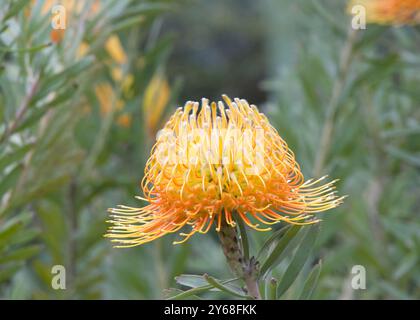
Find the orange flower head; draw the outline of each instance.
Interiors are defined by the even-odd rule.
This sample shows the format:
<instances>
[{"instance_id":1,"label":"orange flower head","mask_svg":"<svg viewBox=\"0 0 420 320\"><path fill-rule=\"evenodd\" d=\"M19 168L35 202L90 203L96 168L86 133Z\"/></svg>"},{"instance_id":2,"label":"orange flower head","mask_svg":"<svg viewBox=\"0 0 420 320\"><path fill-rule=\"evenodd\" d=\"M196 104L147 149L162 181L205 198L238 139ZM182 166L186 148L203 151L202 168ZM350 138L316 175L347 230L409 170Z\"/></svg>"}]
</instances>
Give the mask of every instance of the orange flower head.
<instances>
[{"instance_id":1,"label":"orange flower head","mask_svg":"<svg viewBox=\"0 0 420 320\"><path fill-rule=\"evenodd\" d=\"M182 243L196 233L207 233L214 223L218 232L223 223L232 227L236 225L235 220L241 219L250 227L260 231L271 230L268 226L282 221L287 223L301 225L315 223L319 221L313 214L338 206L344 197L337 197L333 181L321 185L323 178L304 182L304 178L292 152L270 123L264 114L260 113L257 107L242 99L231 100L226 96L222 96L225 102L209 103L207 99L202 99L201 107L198 102L187 102L184 108L178 108L158 135L150 157L146 165L142 186L144 197L136 197L149 203L143 207L135 208L126 206L110 209L112 225L106 236L112 238L121 247L130 247L146 243L170 233L176 232L185 227L189 227L189 232L180 234L184 238L174 243Z\"/></svg>"},{"instance_id":2,"label":"orange flower head","mask_svg":"<svg viewBox=\"0 0 420 320\"><path fill-rule=\"evenodd\" d=\"M57 44L61 42L64 38L65 34L65 29L52 29L50 33L50 38L52 43Z\"/></svg>"},{"instance_id":3,"label":"orange flower head","mask_svg":"<svg viewBox=\"0 0 420 320\"><path fill-rule=\"evenodd\" d=\"M366 18L367 22L371 23L395 25L412 25L420 23L420 0L351 0L349 7L351 8L356 5L361 5L365 7L366 11Z\"/></svg>"}]
</instances>

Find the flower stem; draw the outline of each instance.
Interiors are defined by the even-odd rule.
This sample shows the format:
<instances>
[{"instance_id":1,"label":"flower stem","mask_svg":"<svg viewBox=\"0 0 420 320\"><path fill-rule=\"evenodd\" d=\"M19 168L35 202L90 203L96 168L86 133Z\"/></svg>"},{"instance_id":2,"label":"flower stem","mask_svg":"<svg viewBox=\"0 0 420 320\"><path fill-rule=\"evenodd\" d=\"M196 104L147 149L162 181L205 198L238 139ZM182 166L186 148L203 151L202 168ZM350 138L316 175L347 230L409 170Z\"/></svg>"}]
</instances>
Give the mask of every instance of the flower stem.
<instances>
[{"instance_id":1,"label":"flower stem","mask_svg":"<svg viewBox=\"0 0 420 320\"><path fill-rule=\"evenodd\" d=\"M224 254L231 269L235 275L244 280L248 294L255 299L260 300L261 296L259 290L257 278L258 276L258 263L254 257L247 259L244 256L243 250L239 242L239 237L237 227L229 226L224 220L218 233Z\"/></svg>"}]
</instances>

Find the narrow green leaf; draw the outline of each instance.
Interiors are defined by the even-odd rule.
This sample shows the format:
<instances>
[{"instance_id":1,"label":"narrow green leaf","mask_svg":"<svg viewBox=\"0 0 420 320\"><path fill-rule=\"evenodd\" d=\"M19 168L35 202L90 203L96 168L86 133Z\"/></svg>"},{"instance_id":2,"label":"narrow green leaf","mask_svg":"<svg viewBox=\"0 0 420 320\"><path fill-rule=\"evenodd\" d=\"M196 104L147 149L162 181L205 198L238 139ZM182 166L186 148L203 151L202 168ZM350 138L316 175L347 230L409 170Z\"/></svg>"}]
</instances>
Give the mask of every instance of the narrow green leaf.
<instances>
[{"instance_id":1,"label":"narrow green leaf","mask_svg":"<svg viewBox=\"0 0 420 320\"><path fill-rule=\"evenodd\" d=\"M20 230L10 241L9 244L18 245L19 243L19 245L27 243L33 240L41 234L40 230L32 229L22 229L24 230Z\"/></svg>"},{"instance_id":2,"label":"narrow green leaf","mask_svg":"<svg viewBox=\"0 0 420 320\"><path fill-rule=\"evenodd\" d=\"M161 2L157 2L155 3L142 3L138 5L131 7L130 10L123 13L114 17L113 18L114 21L122 21L134 16L140 17L144 17L146 14L157 13L164 11L167 11L174 8L174 5L172 4Z\"/></svg>"},{"instance_id":3,"label":"narrow green leaf","mask_svg":"<svg viewBox=\"0 0 420 320\"><path fill-rule=\"evenodd\" d=\"M418 254L412 253L413 254L408 254L406 257L402 258L393 274L393 278L397 280L401 279L403 277L412 270L415 269L418 264L419 259Z\"/></svg>"},{"instance_id":4,"label":"narrow green leaf","mask_svg":"<svg viewBox=\"0 0 420 320\"><path fill-rule=\"evenodd\" d=\"M55 91L68 84L72 78L78 76L89 68L94 60L94 58L90 56L87 56L66 69L62 71L47 78L44 77L40 87L40 89L34 97L32 101L36 101Z\"/></svg>"},{"instance_id":5,"label":"narrow green leaf","mask_svg":"<svg viewBox=\"0 0 420 320\"><path fill-rule=\"evenodd\" d=\"M19 53L33 53L44 49L51 46L51 43L47 43L45 44L39 45L32 47L19 49L15 49L7 47L0 47L0 52Z\"/></svg>"},{"instance_id":6,"label":"narrow green leaf","mask_svg":"<svg viewBox=\"0 0 420 320\"><path fill-rule=\"evenodd\" d=\"M168 298L168 300L179 300L191 297L192 296L203 293L212 289L214 287L211 285L206 285L208 286L204 286L190 289L191 290L183 291L183 292L176 295Z\"/></svg>"},{"instance_id":7,"label":"narrow green leaf","mask_svg":"<svg viewBox=\"0 0 420 320\"><path fill-rule=\"evenodd\" d=\"M410 300L414 298L411 296L394 284L389 282L383 281L379 281L378 285L385 293L385 294L389 295L391 299Z\"/></svg>"},{"instance_id":8,"label":"narrow green leaf","mask_svg":"<svg viewBox=\"0 0 420 320\"><path fill-rule=\"evenodd\" d=\"M322 265L321 261L316 265L314 266L307 279L305 282L302 292L299 299L302 300L307 300L311 298L316 287L318 282L322 267Z\"/></svg>"},{"instance_id":9,"label":"narrow green leaf","mask_svg":"<svg viewBox=\"0 0 420 320\"><path fill-rule=\"evenodd\" d=\"M400 149L390 146L388 146L385 148L388 153L396 158L400 159L411 165L420 167L420 157L409 153Z\"/></svg>"},{"instance_id":10,"label":"narrow green leaf","mask_svg":"<svg viewBox=\"0 0 420 320\"><path fill-rule=\"evenodd\" d=\"M273 232L273 233L264 243L261 247L256 257L257 261L258 260L262 253L267 250L276 243L280 240L283 235L284 234L292 227L291 225L287 225L283 227Z\"/></svg>"},{"instance_id":11,"label":"narrow green leaf","mask_svg":"<svg viewBox=\"0 0 420 320\"><path fill-rule=\"evenodd\" d=\"M51 266L38 260L35 260L32 264L32 268L35 273L40 280L41 280L43 284L47 286L51 286L51 281L52 277L51 270Z\"/></svg>"},{"instance_id":12,"label":"narrow green leaf","mask_svg":"<svg viewBox=\"0 0 420 320\"><path fill-rule=\"evenodd\" d=\"M385 139L392 138L400 138L398 137L413 135L420 134L420 126L410 126L412 127L402 128L398 128L387 130L381 133L381 137Z\"/></svg>"},{"instance_id":13,"label":"narrow green leaf","mask_svg":"<svg viewBox=\"0 0 420 320\"><path fill-rule=\"evenodd\" d=\"M306 233L300 245L296 251L292 259L281 280L277 290L277 296L280 298L293 283L297 277L310 255L313 249L318 233L319 227L316 225L306 227Z\"/></svg>"},{"instance_id":14,"label":"narrow green leaf","mask_svg":"<svg viewBox=\"0 0 420 320\"><path fill-rule=\"evenodd\" d=\"M268 286L267 284L268 291L266 295L268 300L276 300L277 298L277 290L278 282L275 278L271 278L269 281Z\"/></svg>"},{"instance_id":15,"label":"narrow green leaf","mask_svg":"<svg viewBox=\"0 0 420 320\"><path fill-rule=\"evenodd\" d=\"M275 264L279 257L282 252L283 252L290 242L296 235L300 229L300 226L293 226L287 231L277 244L266 260L263 264L260 270L260 273L263 277L267 273L270 268Z\"/></svg>"},{"instance_id":16,"label":"narrow green leaf","mask_svg":"<svg viewBox=\"0 0 420 320\"><path fill-rule=\"evenodd\" d=\"M181 290L174 288L168 288L163 291L164 297L165 299L169 300L176 296L181 295L185 292ZM188 300L202 300L196 295L190 295L189 297L188 295Z\"/></svg>"},{"instance_id":17,"label":"narrow green leaf","mask_svg":"<svg viewBox=\"0 0 420 320\"><path fill-rule=\"evenodd\" d=\"M41 247L38 245L34 245L22 248L13 251L0 257L0 263L4 263L12 261L21 260L26 260L40 252Z\"/></svg>"},{"instance_id":18,"label":"narrow green leaf","mask_svg":"<svg viewBox=\"0 0 420 320\"><path fill-rule=\"evenodd\" d=\"M11 237L12 237L22 228L23 224L21 221L17 221L5 227L1 230L0 231L0 248L4 246L8 241Z\"/></svg>"},{"instance_id":19,"label":"narrow green leaf","mask_svg":"<svg viewBox=\"0 0 420 320\"><path fill-rule=\"evenodd\" d=\"M371 45L377 41L379 37L383 35L384 31L384 29L379 26L371 25L368 30L364 30L363 34L354 46L354 51L358 52L362 49Z\"/></svg>"},{"instance_id":20,"label":"narrow green leaf","mask_svg":"<svg viewBox=\"0 0 420 320\"><path fill-rule=\"evenodd\" d=\"M211 285L219 290L231 295L241 298L250 299L251 297L243 294L241 289L237 288L236 289L232 286L229 286L225 285L207 274L204 274L204 279Z\"/></svg>"},{"instance_id":21,"label":"narrow green leaf","mask_svg":"<svg viewBox=\"0 0 420 320\"><path fill-rule=\"evenodd\" d=\"M19 0L12 3L12 4L2 20L2 22L4 22L18 14L29 1L27 0Z\"/></svg>"},{"instance_id":22,"label":"narrow green leaf","mask_svg":"<svg viewBox=\"0 0 420 320\"><path fill-rule=\"evenodd\" d=\"M1 177L0 188L0 197L4 195L8 190L14 186L16 182L20 175L22 169L22 165L17 165L15 168L10 171L7 175L2 178Z\"/></svg>"},{"instance_id":23,"label":"narrow green leaf","mask_svg":"<svg viewBox=\"0 0 420 320\"><path fill-rule=\"evenodd\" d=\"M26 118L26 119L19 124L15 131L16 132L18 132L31 126L38 123L39 119L49 110L53 108L61 106L64 102L74 96L74 92L71 90L64 90L66 91L59 95L50 102L40 108L33 108L30 113Z\"/></svg>"},{"instance_id":24,"label":"narrow green leaf","mask_svg":"<svg viewBox=\"0 0 420 320\"><path fill-rule=\"evenodd\" d=\"M13 264L5 267L2 267L0 270L0 283L1 283L8 280L9 279L21 268L21 264Z\"/></svg>"},{"instance_id":25,"label":"narrow green leaf","mask_svg":"<svg viewBox=\"0 0 420 320\"><path fill-rule=\"evenodd\" d=\"M368 68L363 72L361 72L351 85L350 93L358 90L361 86L372 85L376 85L383 79L390 75L397 67L401 67L400 57L396 54L391 54L384 58L378 59L365 59L369 64Z\"/></svg>"},{"instance_id":26,"label":"narrow green leaf","mask_svg":"<svg viewBox=\"0 0 420 320\"><path fill-rule=\"evenodd\" d=\"M28 144L21 146L20 146L14 150L2 156L0 160L0 170L4 169L4 168L12 163L20 161L27 152L32 148L34 144L32 143L28 143Z\"/></svg>"},{"instance_id":27,"label":"narrow green leaf","mask_svg":"<svg viewBox=\"0 0 420 320\"><path fill-rule=\"evenodd\" d=\"M179 276L175 277L175 281L179 284L184 286L193 288L200 287L208 285L208 282L202 277L204 276L196 275L190 275L184 274Z\"/></svg>"},{"instance_id":28,"label":"narrow green leaf","mask_svg":"<svg viewBox=\"0 0 420 320\"><path fill-rule=\"evenodd\" d=\"M175 300L184 299L191 296L209 291L213 289L219 291L219 289L214 287L214 286L209 284L202 276L194 275L183 275L176 277L177 282L180 283L178 280L182 281L184 285L188 286L187 284L193 285L201 282L205 284L201 286L195 287L179 294L175 296L168 298L170 300ZM238 281L238 278L228 279L230 280L218 281L218 282L225 286L234 281ZM202 280L198 280L199 277Z\"/></svg>"},{"instance_id":29,"label":"narrow green leaf","mask_svg":"<svg viewBox=\"0 0 420 320\"><path fill-rule=\"evenodd\" d=\"M343 36L344 36L346 31L345 28L342 23L339 23L333 13L328 11L326 6L320 3L323 1L316 0L312 0L310 3L315 12L327 22L331 27L331 28L339 34Z\"/></svg>"},{"instance_id":30,"label":"narrow green leaf","mask_svg":"<svg viewBox=\"0 0 420 320\"><path fill-rule=\"evenodd\" d=\"M79 277L78 281L77 282L77 290L81 291L84 290L92 290L95 286L97 287L105 278L103 274L90 274L87 276L83 277Z\"/></svg>"},{"instance_id":31,"label":"narrow green leaf","mask_svg":"<svg viewBox=\"0 0 420 320\"><path fill-rule=\"evenodd\" d=\"M144 17L140 16L134 16L136 17L129 18L122 21L114 24L110 31L110 34L121 32L121 31L126 29L137 25L142 23L144 21Z\"/></svg>"}]
</instances>

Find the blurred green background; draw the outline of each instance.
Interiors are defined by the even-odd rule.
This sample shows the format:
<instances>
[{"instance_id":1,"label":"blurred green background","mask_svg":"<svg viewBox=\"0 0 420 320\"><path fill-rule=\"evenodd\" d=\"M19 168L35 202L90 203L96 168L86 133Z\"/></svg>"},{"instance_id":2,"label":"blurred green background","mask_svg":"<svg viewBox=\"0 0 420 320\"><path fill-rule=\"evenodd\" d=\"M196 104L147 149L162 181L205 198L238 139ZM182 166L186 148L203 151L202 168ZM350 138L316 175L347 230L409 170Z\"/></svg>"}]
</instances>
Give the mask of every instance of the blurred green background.
<instances>
[{"instance_id":1,"label":"blurred green background","mask_svg":"<svg viewBox=\"0 0 420 320\"><path fill-rule=\"evenodd\" d=\"M328 175L339 180L338 191L349 196L340 207L321 215L323 222L315 249L282 299L297 298L312 266L322 261L322 269L312 299L420 299L420 31L419 27L395 27L371 25L357 32L349 29L351 18L346 13L346 1L328 0L274 0L96 1L8 1L0 8L0 299L152 299L165 297L183 287L173 279L180 274L208 274L221 279L231 277L215 232L194 237L184 245L172 246L175 234L132 249L115 249L103 236L107 227L107 208L122 204L137 206L143 205L133 197L141 194L139 183L156 133L174 109L188 100L207 98L219 100L222 93L246 99L260 107L292 149L307 178ZM51 33L51 6L60 2L67 10L67 29L61 33ZM366 290L353 290L350 285L353 265L366 267ZM54 290L51 286L53 264L66 267L66 290ZM252 247L256 251L271 234L250 232ZM291 258L285 256L272 274L281 280ZM221 292L210 292L203 297L231 298Z\"/></svg>"}]
</instances>

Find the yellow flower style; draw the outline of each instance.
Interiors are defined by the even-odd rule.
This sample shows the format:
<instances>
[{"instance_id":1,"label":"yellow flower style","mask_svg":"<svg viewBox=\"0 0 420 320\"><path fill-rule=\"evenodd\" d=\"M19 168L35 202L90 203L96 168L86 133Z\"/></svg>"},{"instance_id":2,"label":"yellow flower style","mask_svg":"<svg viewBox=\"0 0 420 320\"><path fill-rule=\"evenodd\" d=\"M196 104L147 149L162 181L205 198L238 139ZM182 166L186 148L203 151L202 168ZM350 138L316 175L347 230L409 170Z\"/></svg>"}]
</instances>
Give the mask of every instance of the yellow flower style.
<instances>
[{"instance_id":1,"label":"yellow flower style","mask_svg":"<svg viewBox=\"0 0 420 320\"><path fill-rule=\"evenodd\" d=\"M189 233L181 233L182 239L174 243L182 243L196 233L207 233L214 224L218 232L223 224L233 227L236 225L235 220L241 219L251 228L261 231L271 230L268 226L282 221L287 223L301 225L315 223L319 221L313 214L339 206L344 197L338 197L334 188L335 180L321 185L322 179L305 181L294 155L285 142L271 125L265 115L259 112L258 108L242 99L231 99L224 95L224 102L211 103L206 99L202 99L201 107L198 102L187 102L184 108L178 108L160 132L145 169L145 176L142 182L142 186L145 198L137 197L148 202L146 206L139 208L123 206L110 210L112 224L107 235L122 248L144 244L167 234L179 231L183 227L190 226Z\"/></svg>"}]
</instances>

